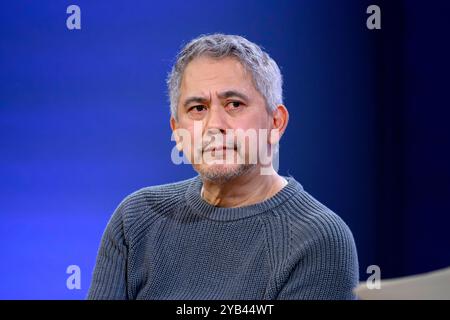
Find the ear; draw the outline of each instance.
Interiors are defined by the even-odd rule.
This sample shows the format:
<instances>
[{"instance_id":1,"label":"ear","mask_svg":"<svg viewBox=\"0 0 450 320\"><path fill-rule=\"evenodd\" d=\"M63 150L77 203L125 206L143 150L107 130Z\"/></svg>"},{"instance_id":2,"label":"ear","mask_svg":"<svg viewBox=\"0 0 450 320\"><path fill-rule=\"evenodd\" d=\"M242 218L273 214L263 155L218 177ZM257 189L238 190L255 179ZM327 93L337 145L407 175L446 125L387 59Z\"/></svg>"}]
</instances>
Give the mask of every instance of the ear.
<instances>
[{"instance_id":1,"label":"ear","mask_svg":"<svg viewBox=\"0 0 450 320\"><path fill-rule=\"evenodd\" d=\"M269 143L273 145L277 143L278 143L285 131L288 123L289 118L289 114L287 108L283 105L278 105L276 109L273 112L271 122L271 131L269 137Z\"/></svg>"},{"instance_id":2,"label":"ear","mask_svg":"<svg viewBox=\"0 0 450 320\"><path fill-rule=\"evenodd\" d=\"M173 136L176 142L176 147L181 153L182 149L182 143L181 138L178 134L177 131L178 127L178 123L172 115L170 118L170 126L172 130Z\"/></svg>"}]
</instances>

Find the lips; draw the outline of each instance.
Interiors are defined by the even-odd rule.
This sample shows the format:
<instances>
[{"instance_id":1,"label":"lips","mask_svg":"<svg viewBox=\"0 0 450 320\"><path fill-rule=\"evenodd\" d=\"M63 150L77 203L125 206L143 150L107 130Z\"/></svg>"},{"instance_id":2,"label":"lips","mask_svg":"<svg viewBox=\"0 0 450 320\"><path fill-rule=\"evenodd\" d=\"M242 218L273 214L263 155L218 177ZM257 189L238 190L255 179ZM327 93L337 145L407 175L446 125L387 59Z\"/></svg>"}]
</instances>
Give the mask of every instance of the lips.
<instances>
[{"instance_id":1,"label":"lips","mask_svg":"<svg viewBox=\"0 0 450 320\"><path fill-rule=\"evenodd\" d=\"M204 152L221 151L228 150L228 149L232 150L236 150L236 147L232 146L211 146L204 149Z\"/></svg>"}]
</instances>

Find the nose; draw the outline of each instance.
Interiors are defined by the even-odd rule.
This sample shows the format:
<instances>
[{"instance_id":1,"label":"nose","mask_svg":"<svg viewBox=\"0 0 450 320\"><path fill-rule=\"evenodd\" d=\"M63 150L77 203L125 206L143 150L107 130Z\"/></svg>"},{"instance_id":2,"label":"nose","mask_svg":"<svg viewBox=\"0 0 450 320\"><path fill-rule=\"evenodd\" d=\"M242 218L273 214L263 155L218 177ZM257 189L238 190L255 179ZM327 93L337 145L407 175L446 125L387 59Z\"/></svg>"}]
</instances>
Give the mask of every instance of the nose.
<instances>
[{"instance_id":1,"label":"nose","mask_svg":"<svg viewBox=\"0 0 450 320\"><path fill-rule=\"evenodd\" d=\"M225 134L228 127L227 116L226 112L222 106L218 105L216 106L211 106L211 107L205 120L204 128L205 134L215 134L219 133Z\"/></svg>"},{"instance_id":2,"label":"nose","mask_svg":"<svg viewBox=\"0 0 450 320\"><path fill-rule=\"evenodd\" d=\"M222 144L225 143L226 131L228 125L226 112L221 105L212 105L209 110L207 116L204 120L204 133L203 131L204 142L203 149L210 145L216 143Z\"/></svg>"}]
</instances>

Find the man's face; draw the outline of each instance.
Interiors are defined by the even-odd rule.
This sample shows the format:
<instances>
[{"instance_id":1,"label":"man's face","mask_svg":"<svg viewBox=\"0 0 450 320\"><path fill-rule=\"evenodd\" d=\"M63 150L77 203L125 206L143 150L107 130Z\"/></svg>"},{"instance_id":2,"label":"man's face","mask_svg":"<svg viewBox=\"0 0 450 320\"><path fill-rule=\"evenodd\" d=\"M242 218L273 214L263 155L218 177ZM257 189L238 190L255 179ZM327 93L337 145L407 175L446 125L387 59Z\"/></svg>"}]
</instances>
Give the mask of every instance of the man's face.
<instances>
[{"instance_id":1,"label":"man's face","mask_svg":"<svg viewBox=\"0 0 450 320\"><path fill-rule=\"evenodd\" d=\"M182 139L182 147L185 154L199 174L211 180L224 181L241 175L260 164L250 161L250 152L254 160L255 147L257 153L260 142L266 147L268 142L267 138L260 138L259 142L244 135L237 135L238 129L254 131L258 135L262 128L270 132L272 119L267 110L264 98L256 89L253 83L251 74L242 65L238 60L230 57L219 59L207 57L198 57L191 61L185 69L180 88L180 95L177 114L178 120L171 119L172 129L184 129L190 133L191 140ZM194 126L200 134L202 142L194 141L200 137L194 133ZM195 156L200 157L202 161L194 161ZM229 133L232 128L234 134Z\"/></svg>"}]
</instances>

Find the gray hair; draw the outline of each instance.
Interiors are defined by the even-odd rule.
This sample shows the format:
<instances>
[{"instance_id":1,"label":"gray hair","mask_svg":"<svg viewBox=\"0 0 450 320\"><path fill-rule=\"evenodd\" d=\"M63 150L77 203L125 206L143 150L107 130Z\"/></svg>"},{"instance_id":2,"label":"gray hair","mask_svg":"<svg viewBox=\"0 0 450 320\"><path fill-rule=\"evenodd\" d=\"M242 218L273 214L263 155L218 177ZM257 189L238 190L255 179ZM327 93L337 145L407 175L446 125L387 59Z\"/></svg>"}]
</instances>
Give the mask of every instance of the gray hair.
<instances>
[{"instance_id":1,"label":"gray hair","mask_svg":"<svg viewBox=\"0 0 450 320\"><path fill-rule=\"evenodd\" d=\"M177 56L177 60L168 76L167 81L170 104L171 115L177 120L177 108L179 101L181 80L186 66L195 58L201 56L213 57L218 59L228 57L236 57L246 69L251 72L255 87L265 100L268 111L271 112L275 110L276 106L283 103L282 90L282 76L279 67L273 59L257 45L242 37L237 35L216 34L202 35L186 44L182 49Z\"/></svg>"}]
</instances>

